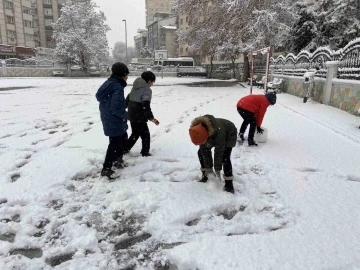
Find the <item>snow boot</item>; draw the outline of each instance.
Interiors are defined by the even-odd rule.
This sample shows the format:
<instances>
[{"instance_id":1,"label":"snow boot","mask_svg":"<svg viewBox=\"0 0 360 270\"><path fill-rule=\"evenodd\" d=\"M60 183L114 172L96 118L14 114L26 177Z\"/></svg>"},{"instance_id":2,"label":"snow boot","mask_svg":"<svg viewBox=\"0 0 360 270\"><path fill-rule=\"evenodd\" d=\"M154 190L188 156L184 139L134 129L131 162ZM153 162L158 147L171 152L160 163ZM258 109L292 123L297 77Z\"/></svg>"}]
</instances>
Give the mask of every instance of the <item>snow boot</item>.
<instances>
[{"instance_id":1,"label":"snow boot","mask_svg":"<svg viewBox=\"0 0 360 270\"><path fill-rule=\"evenodd\" d=\"M114 162L114 166L118 169L122 169L128 166L128 164L126 164L122 158L120 158Z\"/></svg>"},{"instance_id":2,"label":"snow boot","mask_svg":"<svg viewBox=\"0 0 360 270\"><path fill-rule=\"evenodd\" d=\"M248 145L251 146L258 146L258 145L253 139L249 139L248 141Z\"/></svg>"},{"instance_id":3,"label":"snow boot","mask_svg":"<svg viewBox=\"0 0 360 270\"><path fill-rule=\"evenodd\" d=\"M244 134L243 133L239 133L239 141L244 142L245 140Z\"/></svg>"},{"instance_id":4,"label":"snow boot","mask_svg":"<svg viewBox=\"0 0 360 270\"><path fill-rule=\"evenodd\" d=\"M105 176L111 179L112 175L114 174L114 171L112 169L108 168L103 168L101 172L101 176Z\"/></svg>"},{"instance_id":5,"label":"snow boot","mask_svg":"<svg viewBox=\"0 0 360 270\"><path fill-rule=\"evenodd\" d=\"M231 179L233 179L232 175L231 177L225 177L224 175L225 182L224 191L234 194L233 180L226 180L226 178Z\"/></svg>"},{"instance_id":6,"label":"snow boot","mask_svg":"<svg viewBox=\"0 0 360 270\"><path fill-rule=\"evenodd\" d=\"M206 183L208 181L208 177L206 172L204 170L202 173L202 178L197 182Z\"/></svg>"},{"instance_id":7,"label":"snow boot","mask_svg":"<svg viewBox=\"0 0 360 270\"><path fill-rule=\"evenodd\" d=\"M140 154L144 157L148 157L153 155L152 154L151 155L148 151L147 153L142 153Z\"/></svg>"}]
</instances>

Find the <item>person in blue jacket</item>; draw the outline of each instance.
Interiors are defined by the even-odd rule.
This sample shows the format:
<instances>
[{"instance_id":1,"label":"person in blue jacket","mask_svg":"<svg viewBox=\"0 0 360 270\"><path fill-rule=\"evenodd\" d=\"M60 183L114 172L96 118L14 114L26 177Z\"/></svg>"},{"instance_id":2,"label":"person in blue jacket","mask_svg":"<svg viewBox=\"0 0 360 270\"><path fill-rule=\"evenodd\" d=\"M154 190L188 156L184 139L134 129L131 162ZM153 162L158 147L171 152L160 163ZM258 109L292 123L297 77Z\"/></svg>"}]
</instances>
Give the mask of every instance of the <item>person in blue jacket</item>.
<instances>
[{"instance_id":1,"label":"person in blue jacket","mask_svg":"<svg viewBox=\"0 0 360 270\"><path fill-rule=\"evenodd\" d=\"M110 78L106 80L96 93L96 97L99 102L99 107L101 119L105 136L109 136L109 143L105 159L101 173L101 176L106 176L111 178L114 173L112 169L113 165L118 168L123 168L123 155L126 145L128 124L127 126L128 114L126 110L124 93L124 89L127 85L127 82L129 71L127 67L124 63L118 62L112 65L112 74Z\"/></svg>"}]
</instances>

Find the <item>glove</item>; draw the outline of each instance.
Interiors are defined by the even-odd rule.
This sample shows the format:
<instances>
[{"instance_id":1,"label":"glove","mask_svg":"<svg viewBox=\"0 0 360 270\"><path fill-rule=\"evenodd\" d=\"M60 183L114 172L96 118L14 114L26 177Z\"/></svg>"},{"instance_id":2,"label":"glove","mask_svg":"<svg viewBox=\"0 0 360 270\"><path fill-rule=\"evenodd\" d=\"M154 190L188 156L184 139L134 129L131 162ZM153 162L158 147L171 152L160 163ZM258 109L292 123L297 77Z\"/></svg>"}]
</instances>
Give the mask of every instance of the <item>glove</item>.
<instances>
[{"instance_id":1,"label":"glove","mask_svg":"<svg viewBox=\"0 0 360 270\"><path fill-rule=\"evenodd\" d=\"M257 128L257 133L258 133L262 134L264 131L259 125Z\"/></svg>"},{"instance_id":2,"label":"glove","mask_svg":"<svg viewBox=\"0 0 360 270\"><path fill-rule=\"evenodd\" d=\"M216 178L221 178L221 171L215 171L215 174Z\"/></svg>"},{"instance_id":3,"label":"glove","mask_svg":"<svg viewBox=\"0 0 360 270\"><path fill-rule=\"evenodd\" d=\"M159 121L157 119L153 118L151 121L157 125L159 125Z\"/></svg>"}]
</instances>

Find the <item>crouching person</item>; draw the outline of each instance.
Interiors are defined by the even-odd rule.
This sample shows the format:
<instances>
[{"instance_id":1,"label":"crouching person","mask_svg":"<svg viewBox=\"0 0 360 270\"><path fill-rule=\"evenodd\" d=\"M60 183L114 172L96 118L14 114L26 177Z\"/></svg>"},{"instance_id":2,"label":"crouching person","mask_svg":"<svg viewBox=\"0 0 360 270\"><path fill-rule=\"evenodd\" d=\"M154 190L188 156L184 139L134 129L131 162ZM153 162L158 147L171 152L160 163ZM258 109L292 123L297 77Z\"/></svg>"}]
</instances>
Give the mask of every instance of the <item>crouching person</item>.
<instances>
[{"instance_id":1,"label":"crouching person","mask_svg":"<svg viewBox=\"0 0 360 270\"><path fill-rule=\"evenodd\" d=\"M217 118L211 115L206 115L194 119L191 124L189 131L191 141L196 145L200 146L198 153L202 174L202 178L198 181L203 183L207 182L209 174L214 174L213 168L214 168L216 177L220 179L220 171L223 169L225 183L224 190L231 193L234 193L233 180L233 176L231 160L231 156L232 148L236 145L237 137L237 130L234 124L230 121L225 119ZM214 162L213 160L211 150L215 146L214 155Z\"/></svg>"},{"instance_id":2,"label":"crouching person","mask_svg":"<svg viewBox=\"0 0 360 270\"><path fill-rule=\"evenodd\" d=\"M250 129L248 135L248 146L259 146L254 140L255 131L257 130L258 133L263 133L263 129L261 128L262 122L268 107L276 103L276 92L269 92L264 95L249 95L242 98L238 101L237 106L237 110L240 115L243 119L243 122L240 129L239 134L239 138L242 142L246 141L244 135L246 131L248 125L250 125Z\"/></svg>"}]
</instances>

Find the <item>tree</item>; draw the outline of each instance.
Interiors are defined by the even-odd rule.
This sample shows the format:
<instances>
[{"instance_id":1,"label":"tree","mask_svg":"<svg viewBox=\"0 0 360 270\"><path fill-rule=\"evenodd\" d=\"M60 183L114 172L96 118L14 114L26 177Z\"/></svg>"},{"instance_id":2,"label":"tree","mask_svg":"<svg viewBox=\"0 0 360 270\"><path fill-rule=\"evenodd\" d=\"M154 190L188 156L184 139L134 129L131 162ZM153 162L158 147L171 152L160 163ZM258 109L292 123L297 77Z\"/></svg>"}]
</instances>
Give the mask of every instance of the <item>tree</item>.
<instances>
[{"instance_id":1,"label":"tree","mask_svg":"<svg viewBox=\"0 0 360 270\"><path fill-rule=\"evenodd\" d=\"M149 49L147 46L143 48L142 49L140 52L141 59L142 58L153 58L154 53L153 50Z\"/></svg>"},{"instance_id":2,"label":"tree","mask_svg":"<svg viewBox=\"0 0 360 270\"><path fill-rule=\"evenodd\" d=\"M294 53L298 53L304 48L312 51L316 49L316 45L312 42L318 35L319 37L319 32L317 28L316 19L313 11L306 5L302 2L297 2L295 7L299 15L299 17L294 23L288 35L288 37L285 43L285 47L290 51Z\"/></svg>"},{"instance_id":3,"label":"tree","mask_svg":"<svg viewBox=\"0 0 360 270\"><path fill-rule=\"evenodd\" d=\"M293 24L287 44L287 48L296 53L303 49L313 51L317 48L323 46L329 46L331 49L336 50L343 47L352 40L356 38L360 35L360 0L348 0L344 1L334 0L318 0L311 5L305 6L302 2L296 5L301 17Z\"/></svg>"},{"instance_id":4,"label":"tree","mask_svg":"<svg viewBox=\"0 0 360 270\"><path fill-rule=\"evenodd\" d=\"M281 46L284 41L283 37L289 30L296 16L292 8L293 0L214 0L210 1L206 0L176 0L176 8L182 13L186 14L190 20L188 30L178 31L180 42L189 44L189 47L195 47L199 49L203 55L205 53L205 48L201 48L201 43L212 43L211 47L215 46L218 47L229 40L234 40L235 44L239 44L239 50L244 53L244 59L248 59L247 54L253 50L269 46L273 47L277 46ZM208 50L207 54L211 54L212 50ZM246 62L245 67L250 66ZM250 72L245 69L245 73ZM246 79L249 74L245 74Z\"/></svg>"},{"instance_id":5,"label":"tree","mask_svg":"<svg viewBox=\"0 0 360 270\"><path fill-rule=\"evenodd\" d=\"M127 50L128 58L126 58L126 44L123 42L116 42L112 51L112 54L115 62L117 62L130 63L132 58L135 58L137 55L137 53L134 47L128 47Z\"/></svg>"},{"instance_id":6,"label":"tree","mask_svg":"<svg viewBox=\"0 0 360 270\"><path fill-rule=\"evenodd\" d=\"M110 29L106 24L106 18L103 12L97 10L97 6L93 0L85 0L81 2L77 2L70 0L66 0L65 4L61 11L62 13L60 18L54 25L54 32L53 37L56 42L55 53L58 60L63 63L68 64L75 64L80 65L85 72L91 64L97 64L100 62L108 60L108 44L106 34Z\"/></svg>"},{"instance_id":7,"label":"tree","mask_svg":"<svg viewBox=\"0 0 360 270\"><path fill-rule=\"evenodd\" d=\"M241 47L236 43L239 43L230 39L222 44L218 49L219 54L223 54L226 60L230 60L232 64L233 76L234 79L236 77L235 68L235 62L239 57L242 53Z\"/></svg>"}]
</instances>

